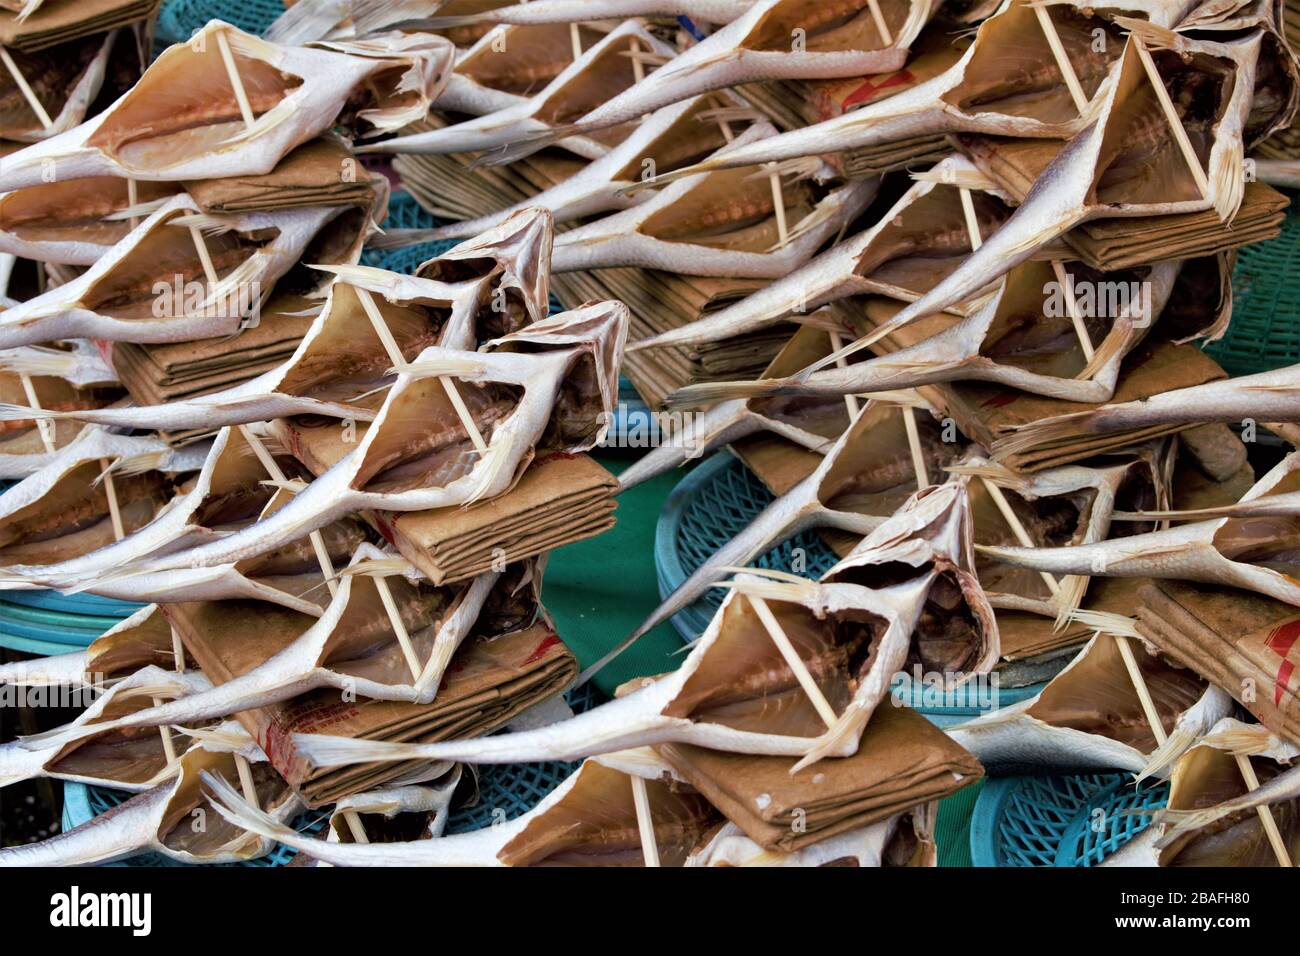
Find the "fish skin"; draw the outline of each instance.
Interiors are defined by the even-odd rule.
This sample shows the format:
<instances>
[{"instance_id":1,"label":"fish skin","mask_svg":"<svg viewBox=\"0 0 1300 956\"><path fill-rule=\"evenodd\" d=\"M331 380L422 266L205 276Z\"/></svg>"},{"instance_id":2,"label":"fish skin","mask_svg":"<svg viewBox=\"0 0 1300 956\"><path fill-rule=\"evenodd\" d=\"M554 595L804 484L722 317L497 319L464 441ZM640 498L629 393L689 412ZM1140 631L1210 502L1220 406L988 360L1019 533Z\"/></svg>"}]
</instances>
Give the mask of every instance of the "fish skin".
<instances>
[{"instance_id":1,"label":"fish skin","mask_svg":"<svg viewBox=\"0 0 1300 956\"><path fill-rule=\"evenodd\" d=\"M461 760L478 764L549 760L575 760L615 750L667 743L687 743L730 752L802 757L796 769L825 756L845 756L856 752L860 733L888 690L888 682L905 659L925 598L935 577L934 565L961 571L953 561L939 553L960 545L970 528L959 512L964 498L964 484L956 480L945 487L929 489L868 537L855 553L831 571L880 563L904 562L918 569L916 578L876 589L854 584L809 582L776 584L764 576L739 574L730 593L679 669L606 704L569 719L527 731L425 744L360 741L320 735L294 735L295 746L319 766L340 766L358 762L416 760ZM779 600L800 604L818 618L860 607L887 621L876 662L854 690L853 699L833 728L813 738L738 729L705 721L668 715L667 711L719 641L732 604L749 587L765 586L783 595ZM1000 652L996 626L991 610L985 611L987 645L976 668L990 668ZM979 588L969 571L970 586Z\"/></svg>"},{"instance_id":2,"label":"fish skin","mask_svg":"<svg viewBox=\"0 0 1300 956\"><path fill-rule=\"evenodd\" d=\"M1028 714L1045 692L1031 698L946 729L949 736L977 757L985 767L1053 767L1063 771L1092 770L1122 770L1145 776L1150 770L1151 757L1120 741L1066 727L1054 726ZM1210 684L1198 702L1179 715L1169 739L1180 741L1183 749L1189 747L1220 720L1233 712L1236 704L1228 694ZM1111 640L1110 635L1095 635L1061 674L1065 674L1080 663L1099 640ZM1179 754L1176 750L1164 765L1150 772L1162 779L1170 773L1167 764Z\"/></svg>"},{"instance_id":3,"label":"fish skin","mask_svg":"<svg viewBox=\"0 0 1300 956\"><path fill-rule=\"evenodd\" d=\"M739 399L720 403L688 421L683 432L659 444L618 474L619 493L724 446L761 431L769 431L819 454L827 454L835 440L799 427L793 423L752 411L747 400Z\"/></svg>"},{"instance_id":4,"label":"fish skin","mask_svg":"<svg viewBox=\"0 0 1300 956\"><path fill-rule=\"evenodd\" d=\"M1071 228L1096 218L1166 215L1215 209L1225 221L1235 215L1243 190L1240 166L1242 151L1241 132L1251 104L1254 69L1262 45L1260 32L1229 42L1189 41L1195 50L1233 61L1238 66L1228 103L1217 129L1206 174L1211 189L1208 198L1162 203L1091 204L1088 200L1108 121L1117 108L1118 83L1111 83L1095 123L1067 142L1039 176L1012 216L943 281L856 344L864 348L920 317L938 312L972 295L1033 255L1036 251ZM1127 44L1119 69L1125 70L1137 57L1131 42Z\"/></svg>"},{"instance_id":5,"label":"fish skin","mask_svg":"<svg viewBox=\"0 0 1300 956\"><path fill-rule=\"evenodd\" d=\"M554 126L537 115L556 97L563 94L566 88L604 58L607 50L631 36L651 52L671 57L675 51L646 30L638 20L627 20L588 49L536 95L497 111L439 129L405 135L356 148L357 153L401 153L438 154L487 151L554 130ZM574 143L586 159L598 159L609 151L608 147L587 140L591 145Z\"/></svg>"},{"instance_id":6,"label":"fish skin","mask_svg":"<svg viewBox=\"0 0 1300 956\"><path fill-rule=\"evenodd\" d=\"M211 752L205 744L198 744L179 759L180 775L143 792L74 829L37 843L0 849L0 867L53 866L81 866L129 858L143 853L156 852L183 863L208 864L241 862L265 855L275 846L272 841L240 835L211 852L199 854L170 848L163 841L162 827L180 810L186 809L183 787L197 773L213 777L199 758L205 753L232 751L223 747ZM287 791L267 816L278 824L297 816L303 806L291 789ZM237 750L252 763L265 763L265 755L249 740ZM246 732L227 725L231 732L247 737Z\"/></svg>"},{"instance_id":7,"label":"fish skin","mask_svg":"<svg viewBox=\"0 0 1300 956\"><path fill-rule=\"evenodd\" d=\"M542 818L574 789L582 772L581 767L525 814L512 820L477 830L434 839L388 843L335 843L305 837L276 822L260 810L252 807L225 781L205 775L203 779L215 809L228 821L259 835L265 840L280 842L333 866L504 866L498 855L534 822Z\"/></svg>"},{"instance_id":8,"label":"fish skin","mask_svg":"<svg viewBox=\"0 0 1300 956\"><path fill-rule=\"evenodd\" d=\"M338 589L323 612L317 610L317 620L293 642L260 665L201 693L192 693L111 721L82 726L72 725L50 733L50 737L63 743L82 738L90 729L97 733L118 729L164 725L186 726L287 700L315 689L330 687L350 691L366 698L428 704L435 699L441 680L454 653L473 628L484 603L500 575L491 571L472 580L446 615L428 627L437 627L430 654L418 681L392 684L333 671L324 660L327 645L347 610L355 588L361 585L355 577L345 574L339 579ZM372 545L361 545L349 565L386 556Z\"/></svg>"},{"instance_id":9,"label":"fish skin","mask_svg":"<svg viewBox=\"0 0 1300 956\"><path fill-rule=\"evenodd\" d=\"M1214 422L1239 422L1243 420L1290 422L1300 421L1300 364L1279 369L1168 391L1136 401L1105 406L1094 411L1070 414L1027 424L994 446L994 456L1000 456L1026 441L1032 441L1040 435L1053 435L1067 427L1072 434L1109 434L1157 424L1179 425Z\"/></svg>"},{"instance_id":10,"label":"fish skin","mask_svg":"<svg viewBox=\"0 0 1300 956\"><path fill-rule=\"evenodd\" d=\"M313 481L282 508L249 527L221 539L169 555L148 558L126 569L133 574L226 564L257 555L297 539L352 512L361 510L408 511L453 506L500 494L513 483L518 466L529 456L551 417L555 395L572 365L583 355L596 354L600 368L618 365L629 314L621 303L596 303L556 316L502 339L497 344L537 340L569 325L579 327L593 322L601 326L585 344L579 341L555 351L524 354L501 351L465 353L437 347L428 348L398 377L376 422L355 449ZM360 491L354 488L371 447L382 433L387 411L405 390L430 377L445 374L449 362L460 381L507 382L525 387L524 397L517 409L494 430L488 457L467 474L440 487L392 493ZM605 374L601 397L607 423L616 395L617 379ZM410 369L435 361L440 364L436 374L412 374ZM603 436L598 433L570 451L582 451L597 444ZM500 456L499 467L488 470L494 456Z\"/></svg>"},{"instance_id":11,"label":"fish skin","mask_svg":"<svg viewBox=\"0 0 1300 956\"><path fill-rule=\"evenodd\" d=\"M746 49L742 44L769 13L796 0L757 0L746 13L674 58L642 81L595 109L570 126L563 127L542 138L526 141L491 157L492 164L506 164L528 155L553 141L577 134L587 134L626 122L687 97L746 83L763 81L831 79L895 71L904 65L908 47L939 5L929 0L912 0L906 22L895 33L893 46L871 51L804 52L771 52Z\"/></svg>"},{"instance_id":12,"label":"fish skin","mask_svg":"<svg viewBox=\"0 0 1300 956\"><path fill-rule=\"evenodd\" d=\"M725 24L743 15L753 4L754 0L535 0L473 14L435 16L407 22L409 27L423 26L429 29L437 29L486 23L524 25L581 22L630 17L685 17L706 23Z\"/></svg>"},{"instance_id":13,"label":"fish skin","mask_svg":"<svg viewBox=\"0 0 1300 956\"><path fill-rule=\"evenodd\" d=\"M696 346L769 327L792 315L810 314L823 305L856 294L871 293L897 296L901 293L856 273L860 264L875 242L882 237L893 221L937 186L935 181L916 182L871 227L829 248L783 278L708 316L674 329L630 343L629 351L668 346ZM941 176L950 171L955 175L975 169L965 158L953 156L942 161L934 170Z\"/></svg>"},{"instance_id":14,"label":"fish skin","mask_svg":"<svg viewBox=\"0 0 1300 956\"><path fill-rule=\"evenodd\" d=\"M978 547L986 555L1018 566L1060 574L1088 574L1104 576L1170 578L1237 587L1262 593L1287 603L1300 605L1300 584L1284 573L1248 562L1232 560L1219 551L1216 542L1219 534L1233 517L1223 517L1181 524L1166 529L1070 547L1054 548L1028 548ZM1300 452L1290 454L1256 482L1242 498L1242 507L1228 512L1249 514L1251 503L1263 500L1300 466ZM1262 510L1294 517L1297 492L1277 495L1282 505Z\"/></svg>"},{"instance_id":15,"label":"fish skin","mask_svg":"<svg viewBox=\"0 0 1300 956\"><path fill-rule=\"evenodd\" d=\"M67 338L92 338L148 343L183 341L235 333L243 319L242 315L225 315L226 308L204 309L216 314L142 319L120 319L92 311L80 301L104 278L112 274L150 233L166 227L169 219L201 211L193 199L182 193L160 207L79 277L0 313L0 348L11 348ZM267 213L242 214L228 218L237 230L277 229L277 238L252 253L239 268L248 270L247 282L257 281L268 288L296 263L312 237L347 207L339 206L278 210ZM171 286L171 276L162 280Z\"/></svg>"},{"instance_id":16,"label":"fish skin","mask_svg":"<svg viewBox=\"0 0 1300 956\"><path fill-rule=\"evenodd\" d=\"M1116 320L1112 333L1123 342L1089 378L1071 378L1042 374L984 357L980 350L999 313L1000 304L1014 276L1014 269L1005 286L976 312L942 332L898 350L843 367L829 368L820 362L792 376L744 382L709 383L699 386L687 386L667 398L669 407L678 407L696 399L711 401L722 395L838 396L907 389L933 384L967 381L988 382L1067 401L1101 403L1112 398L1123 357L1140 342L1143 330L1136 329L1137 316L1126 314ZM1152 313L1158 316L1173 289L1181 262L1166 261L1151 267Z\"/></svg>"},{"instance_id":17,"label":"fish skin","mask_svg":"<svg viewBox=\"0 0 1300 956\"><path fill-rule=\"evenodd\" d=\"M232 432L224 428L218 435L208 454L194 488L175 499L147 525L111 545L55 565L41 566L13 566L0 569L0 589L26 588L36 586L68 587L78 582L105 583L96 576L101 572L123 565L168 546L181 546L213 537L217 534L190 521L210 490L214 470L228 447ZM89 436L65 447L59 454L80 457L83 449L90 453L85 457L98 459L99 436L110 434L99 429L89 430ZM8 506L17 506L30 494L34 495L51 479L42 476L41 482L16 494L21 486L10 489L10 494L0 500L0 517L9 512ZM114 443L126 441L120 436L111 436Z\"/></svg>"},{"instance_id":18,"label":"fish skin","mask_svg":"<svg viewBox=\"0 0 1300 956\"><path fill-rule=\"evenodd\" d=\"M807 262L826 241L851 224L875 197L878 180L857 181L832 190L819 201L810 217L822 217L813 227L791 238L787 245L773 251L753 252L712 248L702 243L662 240L639 231L652 216L677 203L690 205L690 190L703 184L708 174L681 180L643 204L567 231L557 239L551 266L554 273L621 267L641 267L690 275L780 279ZM737 143L763 134L767 124L755 124L737 139Z\"/></svg>"},{"instance_id":19,"label":"fish skin","mask_svg":"<svg viewBox=\"0 0 1300 956\"><path fill-rule=\"evenodd\" d=\"M656 111L649 120L641 124L620 144L590 163L577 173L552 187L506 208L477 218L426 229L398 231L395 242L384 242L382 236L371 245L378 248L395 248L411 244L474 237L522 209L539 206L550 210L556 223L563 223L609 211L629 208L650 198L652 194L646 191L638 195L629 195L622 187L627 184L614 181L613 176L647 151L655 140L683 116L696 108L703 97L695 97Z\"/></svg>"},{"instance_id":20,"label":"fish skin","mask_svg":"<svg viewBox=\"0 0 1300 956\"><path fill-rule=\"evenodd\" d=\"M395 52L388 58L304 47L277 47L218 20L212 20L189 41L169 47L150 70L165 58L177 59L198 55L193 48L216 49L216 33L225 31L238 51L257 50L257 58L305 81L282 100L277 115L263 114L250 136L237 137L232 145L167 165L129 164L88 143L91 137L117 114L137 91L149 92L149 71L140 82L101 114L73 128L9 155L0 169L0 193L44 182L47 161L55 161L60 178L72 179L103 175L157 181L182 181L269 173L290 150L330 128L353 91L369 78L395 65L408 65L408 76L416 76L425 106L434 99L451 68L455 48L441 37L423 36L406 51L407 40L389 40Z\"/></svg>"}]
</instances>

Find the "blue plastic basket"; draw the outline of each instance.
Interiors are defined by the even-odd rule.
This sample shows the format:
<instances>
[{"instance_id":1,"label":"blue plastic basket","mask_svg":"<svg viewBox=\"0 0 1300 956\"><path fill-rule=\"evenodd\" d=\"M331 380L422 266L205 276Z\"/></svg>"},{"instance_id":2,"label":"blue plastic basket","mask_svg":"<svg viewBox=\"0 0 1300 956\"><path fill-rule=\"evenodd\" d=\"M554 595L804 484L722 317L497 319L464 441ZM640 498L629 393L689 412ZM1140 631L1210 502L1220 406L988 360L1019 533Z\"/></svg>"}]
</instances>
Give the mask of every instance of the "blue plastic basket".
<instances>
[{"instance_id":1,"label":"blue plastic basket","mask_svg":"<svg viewBox=\"0 0 1300 956\"><path fill-rule=\"evenodd\" d=\"M156 35L158 44L165 46L186 41L199 29L213 19L223 20L246 32L258 35L262 35L285 10L282 0L167 0L161 6L157 20Z\"/></svg>"},{"instance_id":2,"label":"blue plastic basket","mask_svg":"<svg viewBox=\"0 0 1300 956\"><path fill-rule=\"evenodd\" d=\"M665 503L656 528L655 559L661 597L666 597L721 547L752 521L774 498L758 478L739 460L725 452L710 457L677 485ZM802 549L804 564L801 574L815 580L839 560L815 532L808 531L778 545L753 562L754 566L791 572L796 549ZM672 618L672 622L685 641L694 641L707 627L725 595L715 588Z\"/></svg>"},{"instance_id":3,"label":"blue plastic basket","mask_svg":"<svg viewBox=\"0 0 1300 956\"><path fill-rule=\"evenodd\" d=\"M1169 790L1168 782L1148 781L1135 785L1131 773L1104 773L1098 774L1011 777L988 780L980 793L971 822L971 855L975 866L1002 867L1058 866L1083 867L1096 865L1141 833L1152 821L1151 811L1165 807Z\"/></svg>"},{"instance_id":4,"label":"blue plastic basket","mask_svg":"<svg viewBox=\"0 0 1300 956\"><path fill-rule=\"evenodd\" d=\"M891 691L892 698L900 705L905 705L925 716L937 726L946 727L962 723L992 711L1018 703L1036 695L1046 686L1045 682L1016 687L998 686L996 694L983 694L978 678L942 692L913 684Z\"/></svg>"},{"instance_id":5,"label":"blue plastic basket","mask_svg":"<svg viewBox=\"0 0 1300 956\"><path fill-rule=\"evenodd\" d=\"M447 833L457 833L475 830L517 817L531 809L577 769L578 763L545 762L528 764L484 765L478 768L478 797L472 804L457 809L448 820ZM62 827L65 833L123 802L132 794L121 791L65 781ZM566 693L566 700L575 713L581 713L604 702L605 698L592 683ZM187 865L152 852L107 866L170 867ZM267 857L227 866L284 866L297 852L279 844ZM327 824L329 810L304 813L292 825L301 832L318 832Z\"/></svg>"}]
</instances>

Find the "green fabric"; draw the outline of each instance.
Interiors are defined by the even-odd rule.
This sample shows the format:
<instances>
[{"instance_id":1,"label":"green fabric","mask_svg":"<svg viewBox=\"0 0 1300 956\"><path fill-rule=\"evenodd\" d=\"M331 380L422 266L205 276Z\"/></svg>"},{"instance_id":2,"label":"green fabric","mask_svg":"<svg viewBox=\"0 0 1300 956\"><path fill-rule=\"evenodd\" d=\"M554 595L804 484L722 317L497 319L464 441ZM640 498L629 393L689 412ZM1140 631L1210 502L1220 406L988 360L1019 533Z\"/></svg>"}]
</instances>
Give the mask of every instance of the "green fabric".
<instances>
[{"instance_id":1,"label":"green fabric","mask_svg":"<svg viewBox=\"0 0 1300 956\"><path fill-rule=\"evenodd\" d=\"M634 487L617 498L616 526L602 534L552 551L544 575L543 602L555 620L558 635L575 652L583 668L594 662L634 631L660 604L654 558L655 527L666 498L688 469L677 469ZM594 683L607 694L629 679L672 671L684 660L682 639L668 621L638 640L598 674ZM631 464L631 456L604 452L594 457L615 475Z\"/></svg>"},{"instance_id":2,"label":"green fabric","mask_svg":"<svg viewBox=\"0 0 1300 956\"><path fill-rule=\"evenodd\" d=\"M971 822L975 805L985 781L981 779L975 783L940 801L935 830L935 836L938 852L938 864L942 867L969 867L973 866L970 842Z\"/></svg>"}]
</instances>

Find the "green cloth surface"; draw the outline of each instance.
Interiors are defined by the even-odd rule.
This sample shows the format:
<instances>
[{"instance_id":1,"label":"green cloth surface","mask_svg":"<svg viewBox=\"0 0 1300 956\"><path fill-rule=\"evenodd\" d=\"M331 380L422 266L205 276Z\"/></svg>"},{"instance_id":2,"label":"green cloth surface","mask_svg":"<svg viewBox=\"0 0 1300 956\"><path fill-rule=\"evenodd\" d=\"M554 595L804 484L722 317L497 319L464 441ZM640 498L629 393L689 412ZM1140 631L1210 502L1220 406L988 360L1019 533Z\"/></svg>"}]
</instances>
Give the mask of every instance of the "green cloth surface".
<instances>
[{"instance_id":1,"label":"green cloth surface","mask_svg":"<svg viewBox=\"0 0 1300 956\"><path fill-rule=\"evenodd\" d=\"M940 801L935 828L935 837L938 853L938 864L942 867L969 867L973 866L970 842L971 821L976 802L985 782L981 779Z\"/></svg>"},{"instance_id":2,"label":"green cloth surface","mask_svg":"<svg viewBox=\"0 0 1300 956\"><path fill-rule=\"evenodd\" d=\"M660 604L654 557L656 524L667 496L689 470L682 467L638 485L617 497L616 526L600 535L554 550L544 572L543 602L556 622L557 633L576 655L585 669L633 632ZM597 674L594 682L607 695L626 680L675 670L684 659L682 638L669 622L665 622L640 639ZM594 456L601 465L617 475L636 459L632 454L602 453Z\"/></svg>"}]
</instances>

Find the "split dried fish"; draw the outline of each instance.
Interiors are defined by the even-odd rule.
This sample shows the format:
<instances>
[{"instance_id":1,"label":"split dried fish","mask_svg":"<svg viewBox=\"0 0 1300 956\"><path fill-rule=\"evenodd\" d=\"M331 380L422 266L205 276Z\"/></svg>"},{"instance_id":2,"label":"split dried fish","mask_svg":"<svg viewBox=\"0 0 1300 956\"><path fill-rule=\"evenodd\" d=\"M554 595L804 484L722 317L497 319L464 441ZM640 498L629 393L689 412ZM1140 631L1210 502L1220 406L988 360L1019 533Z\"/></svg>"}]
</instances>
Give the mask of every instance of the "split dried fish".
<instances>
[{"instance_id":1,"label":"split dried fish","mask_svg":"<svg viewBox=\"0 0 1300 956\"><path fill-rule=\"evenodd\" d=\"M0 176L0 190L8 191L47 182L52 167L60 180L105 176L151 181L209 179L270 172L289 151L332 127L357 92L378 100L357 112L355 119L382 131L399 128L423 116L450 72L454 49L448 41L432 35L381 35L354 43L331 43L318 48L276 46L215 19L186 42L171 46L151 65L139 82L110 108L85 123L8 156ZM255 122L246 125L221 49L229 49Z\"/></svg>"}]
</instances>

